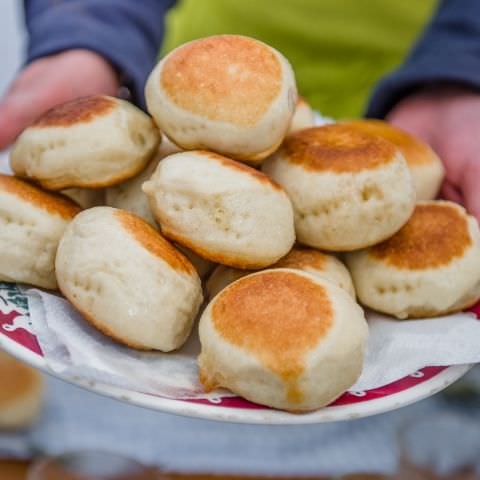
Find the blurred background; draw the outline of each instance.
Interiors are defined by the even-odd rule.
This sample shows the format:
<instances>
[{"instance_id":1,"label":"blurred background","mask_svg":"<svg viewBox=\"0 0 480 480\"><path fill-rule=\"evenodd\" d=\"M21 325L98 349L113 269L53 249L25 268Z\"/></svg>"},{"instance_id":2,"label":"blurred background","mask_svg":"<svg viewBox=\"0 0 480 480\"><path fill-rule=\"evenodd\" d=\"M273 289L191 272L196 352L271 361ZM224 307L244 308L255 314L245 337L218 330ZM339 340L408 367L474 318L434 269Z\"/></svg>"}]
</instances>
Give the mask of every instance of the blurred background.
<instances>
[{"instance_id":1,"label":"blurred background","mask_svg":"<svg viewBox=\"0 0 480 480\"><path fill-rule=\"evenodd\" d=\"M2 65L0 77L0 90L3 92L6 88L21 64L22 55L23 33L23 22L19 8L19 2L16 0L5 0L1 2L0 11L0 24L2 39L0 46L0 53L2 60Z\"/></svg>"},{"instance_id":2,"label":"blurred background","mask_svg":"<svg viewBox=\"0 0 480 480\"><path fill-rule=\"evenodd\" d=\"M293 427L234 425L184 418L148 411L95 395L52 378L44 378L45 389L42 395L36 389L35 398L43 397L38 415L33 407L32 414L15 426L0 423L0 479L25 478L27 466L34 458L84 451L112 451L168 471L188 473L188 478L195 478L191 474L215 473L226 479L228 474L261 475L281 475L296 478L307 476L319 478L367 472L373 475L347 478L377 478L373 474L390 475L397 471L402 462L409 467L422 459L419 453L468 466L463 473L448 478L477 478L473 472L479 459L480 405L480 371L477 367L464 379L440 395L399 411L370 418L342 423ZM20 0L1 0L0 5L0 92L3 93L21 64L24 38ZM0 359L0 420L4 398L18 386L19 379L29 377L27 371L2 355ZM0 155L0 169L5 171L6 153ZM405 478L418 478L408 469ZM442 439L441 445L434 444L432 438ZM34 373L28 382L38 382ZM441 429L432 434L434 424ZM121 478L149 478L132 476ZM8 369L16 373L7 374Z\"/></svg>"},{"instance_id":3,"label":"blurred background","mask_svg":"<svg viewBox=\"0 0 480 480\"><path fill-rule=\"evenodd\" d=\"M0 53L2 60L2 65L0 69L0 91L3 94L17 71L21 65L22 61L23 44L24 36L23 20L20 7L20 3L16 0L5 0L0 3L0 34L1 38L0 47ZM0 152L0 168L4 168L4 164L6 157L5 152Z\"/></svg>"}]
</instances>

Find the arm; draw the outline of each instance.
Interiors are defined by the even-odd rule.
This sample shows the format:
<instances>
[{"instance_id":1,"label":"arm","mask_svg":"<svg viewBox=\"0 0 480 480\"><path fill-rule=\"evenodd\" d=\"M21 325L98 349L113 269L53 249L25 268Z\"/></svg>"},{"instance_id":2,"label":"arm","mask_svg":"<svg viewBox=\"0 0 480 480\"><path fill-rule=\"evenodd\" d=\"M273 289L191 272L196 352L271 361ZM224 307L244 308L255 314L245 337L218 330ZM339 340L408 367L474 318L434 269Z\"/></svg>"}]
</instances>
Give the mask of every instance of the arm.
<instances>
[{"instance_id":1,"label":"arm","mask_svg":"<svg viewBox=\"0 0 480 480\"><path fill-rule=\"evenodd\" d=\"M429 26L415 46L405 62L399 69L381 81L375 90L368 109L367 116L380 118L384 117L401 99L412 93L429 85L443 83L456 84L480 90L480 2L476 0L441 0L439 7Z\"/></svg>"},{"instance_id":2,"label":"arm","mask_svg":"<svg viewBox=\"0 0 480 480\"><path fill-rule=\"evenodd\" d=\"M82 96L97 94L117 95L120 83L129 87L135 102L144 105L143 88L147 76L154 65L163 34L163 21L165 13L174 1L168 0L25 0L26 21L29 37L27 52L27 65L17 76L6 95L0 102L0 150L9 145L21 131L46 110L57 104Z\"/></svg>"},{"instance_id":3,"label":"arm","mask_svg":"<svg viewBox=\"0 0 480 480\"><path fill-rule=\"evenodd\" d=\"M446 175L442 193L445 198L465 204L468 210L480 220L480 157L477 144L480 133L480 2L476 0L442 0L438 11L425 33L413 50L403 66L380 83L373 96L366 116L381 117L423 139L433 147L445 163Z\"/></svg>"},{"instance_id":4,"label":"arm","mask_svg":"<svg viewBox=\"0 0 480 480\"><path fill-rule=\"evenodd\" d=\"M164 31L164 17L169 8L174 4L174 0L63 0L59 1L47 0L25 0L26 22L30 38L27 53L27 62L71 49L84 49L95 52L110 62L121 75L124 82L131 88L134 100L143 103L143 90L146 79L155 63Z\"/></svg>"}]
</instances>

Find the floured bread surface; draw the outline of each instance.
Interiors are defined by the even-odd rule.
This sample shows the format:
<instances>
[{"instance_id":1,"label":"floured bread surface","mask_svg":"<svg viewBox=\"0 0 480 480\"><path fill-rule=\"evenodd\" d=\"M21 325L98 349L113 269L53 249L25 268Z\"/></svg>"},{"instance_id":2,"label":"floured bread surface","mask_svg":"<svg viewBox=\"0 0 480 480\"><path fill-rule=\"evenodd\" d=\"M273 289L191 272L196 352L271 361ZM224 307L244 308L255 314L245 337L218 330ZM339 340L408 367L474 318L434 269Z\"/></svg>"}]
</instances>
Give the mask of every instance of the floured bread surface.
<instances>
[{"instance_id":1,"label":"floured bread surface","mask_svg":"<svg viewBox=\"0 0 480 480\"><path fill-rule=\"evenodd\" d=\"M435 199L438 194L445 174L445 170L441 160L431 148L426 143L404 131L383 121L370 119L363 119L347 123L362 131L379 136L396 145L402 153L408 164L412 177L416 193L416 197L418 201Z\"/></svg>"},{"instance_id":2,"label":"floured bread surface","mask_svg":"<svg viewBox=\"0 0 480 480\"><path fill-rule=\"evenodd\" d=\"M303 97L299 97L297 101L296 107L291 122L288 133L292 133L306 128L313 127L315 123L315 119L313 110Z\"/></svg>"},{"instance_id":3,"label":"floured bread surface","mask_svg":"<svg viewBox=\"0 0 480 480\"><path fill-rule=\"evenodd\" d=\"M105 204L105 191L102 189L95 189L73 188L62 190L60 193L66 196L72 200L84 209L91 208L96 206L100 206Z\"/></svg>"},{"instance_id":4,"label":"floured bread surface","mask_svg":"<svg viewBox=\"0 0 480 480\"><path fill-rule=\"evenodd\" d=\"M48 289L57 289L57 284L54 269L55 254L61 237L67 225L81 209L67 198L41 189L15 177L0 174L0 281L25 283Z\"/></svg>"},{"instance_id":5,"label":"floured bread surface","mask_svg":"<svg viewBox=\"0 0 480 480\"><path fill-rule=\"evenodd\" d=\"M320 408L330 403L354 384L362 371L363 355L367 334L367 326L362 310L347 293L329 282L300 271L287 269L264 271L243 277L226 288L209 303L200 320L201 353L199 358L200 378L207 392L221 386L253 402L291 411L307 411Z\"/></svg>"},{"instance_id":6,"label":"floured bread surface","mask_svg":"<svg viewBox=\"0 0 480 480\"><path fill-rule=\"evenodd\" d=\"M462 310L475 304L480 298L480 234L477 220L467 214L463 208L454 203L441 201L419 202L407 224L394 236L382 243L371 248L349 254L347 260L360 301L370 308L402 318L429 317Z\"/></svg>"},{"instance_id":7,"label":"floured bread surface","mask_svg":"<svg viewBox=\"0 0 480 480\"><path fill-rule=\"evenodd\" d=\"M157 230L159 228L154 216L147 197L142 188L143 183L149 180L157 167L160 160L159 156L152 160L145 170L135 177L117 186L106 189L106 201L107 205L128 211L135 214L144 220ZM213 267L213 263L200 257L190 250L184 247L176 246L192 263L201 277L205 276Z\"/></svg>"},{"instance_id":8,"label":"floured bread surface","mask_svg":"<svg viewBox=\"0 0 480 480\"><path fill-rule=\"evenodd\" d=\"M314 249L296 246L284 257L269 268L286 268L304 271L320 278L327 280L345 290L355 299L355 293L350 274L344 264L334 256L326 254ZM209 298L211 299L231 283L240 278L254 272L247 270L242 270L220 265L218 265L206 283L206 290Z\"/></svg>"},{"instance_id":9,"label":"floured bread surface","mask_svg":"<svg viewBox=\"0 0 480 480\"><path fill-rule=\"evenodd\" d=\"M135 214L147 222L153 227L157 228L157 224L151 209L146 195L142 189L143 183L149 180L158 165L160 159L154 158L142 172L133 178L119 185L106 189L106 205L125 210Z\"/></svg>"},{"instance_id":10,"label":"floured bread surface","mask_svg":"<svg viewBox=\"0 0 480 480\"><path fill-rule=\"evenodd\" d=\"M166 138L162 138L162 143L156 156L145 169L140 174L129 180L117 186L106 189L106 201L107 205L128 211L135 214L143 219L153 227L157 229L159 228L152 211L147 197L142 188L143 183L149 180L161 160L167 156L174 153L178 153L180 150ZM187 248L181 246L175 245L193 264L201 278L208 274L213 269L213 263L199 256Z\"/></svg>"},{"instance_id":11,"label":"floured bread surface","mask_svg":"<svg viewBox=\"0 0 480 480\"><path fill-rule=\"evenodd\" d=\"M147 164L154 154L160 141L160 135L152 119L138 108L123 100L106 96L94 96L77 99L51 109L19 136L11 153L11 166L16 175L32 179L49 190L60 190L74 187L93 188L104 187L120 183L140 172Z\"/></svg>"},{"instance_id":12,"label":"floured bread surface","mask_svg":"<svg viewBox=\"0 0 480 480\"><path fill-rule=\"evenodd\" d=\"M215 151L236 159L258 164L279 146L289 127L294 110L297 96L295 80L292 68L284 56L274 49L256 39L235 35L218 35L190 42L177 48L160 61L149 77L146 87L147 108L162 131L184 150L205 149Z\"/></svg>"},{"instance_id":13,"label":"floured bread surface","mask_svg":"<svg viewBox=\"0 0 480 480\"><path fill-rule=\"evenodd\" d=\"M57 278L62 292L93 326L117 341L137 349L154 349L167 352L179 348L186 340L191 330L194 319L202 302L202 295L200 279L191 263L154 229L140 218L128 212L108 207L97 207L81 213L68 228L60 243L56 260Z\"/></svg>"},{"instance_id":14,"label":"floured bread surface","mask_svg":"<svg viewBox=\"0 0 480 480\"><path fill-rule=\"evenodd\" d=\"M252 268L263 268L276 262L290 250L295 240L292 206L285 192L261 172L216 154L204 151L192 151L172 155L161 161L151 179L144 184L143 188L149 199L152 210L165 236L190 249L199 255L214 262L245 269Z\"/></svg>"},{"instance_id":15,"label":"floured bread surface","mask_svg":"<svg viewBox=\"0 0 480 480\"><path fill-rule=\"evenodd\" d=\"M41 410L43 395L43 383L42 376L35 370L19 362L0 350L0 377L1 381L0 396L0 430L25 428L31 425L37 418Z\"/></svg>"},{"instance_id":16,"label":"floured bread surface","mask_svg":"<svg viewBox=\"0 0 480 480\"><path fill-rule=\"evenodd\" d=\"M134 177L119 185L106 189L106 205L125 210L135 214L143 219L156 228L157 224L152 212L147 198L145 194L142 190L143 183L150 179L158 164L162 159L171 154L180 152L179 148L172 143L167 137L163 137L157 153L154 158L142 172Z\"/></svg>"},{"instance_id":17,"label":"floured bread surface","mask_svg":"<svg viewBox=\"0 0 480 480\"><path fill-rule=\"evenodd\" d=\"M411 215L415 204L415 194L411 176L405 160L394 144L382 139L359 131L350 125L334 124L301 130L287 137L281 148L263 164L263 170L286 190L292 201L295 212L295 224L298 241L308 246L331 251L350 251L375 244L392 235L402 227Z\"/></svg>"}]
</instances>

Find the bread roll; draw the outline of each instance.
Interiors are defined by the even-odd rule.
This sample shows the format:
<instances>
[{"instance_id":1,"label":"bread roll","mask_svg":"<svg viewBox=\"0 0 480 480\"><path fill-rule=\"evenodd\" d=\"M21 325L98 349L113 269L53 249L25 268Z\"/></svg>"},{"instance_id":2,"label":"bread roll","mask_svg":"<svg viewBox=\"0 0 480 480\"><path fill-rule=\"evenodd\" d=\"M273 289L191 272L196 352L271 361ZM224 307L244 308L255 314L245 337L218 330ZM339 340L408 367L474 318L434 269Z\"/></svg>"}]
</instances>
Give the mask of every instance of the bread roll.
<instances>
[{"instance_id":1,"label":"bread roll","mask_svg":"<svg viewBox=\"0 0 480 480\"><path fill-rule=\"evenodd\" d=\"M144 184L143 188L149 199L152 210L165 236L211 261L243 269L262 268L275 263L291 249L295 239L292 206L285 192L266 176L256 170L216 154L204 151L192 151L172 155L161 161L151 179Z\"/></svg>"},{"instance_id":2,"label":"bread roll","mask_svg":"<svg viewBox=\"0 0 480 480\"><path fill-rule=\"evenodd\" d=\"M152 119L135 106L123 100L101 95L77 99L49 110L19 136L11 153L11 166L16 175L28 178L40 183L43 187L52 190L61 190L74 187L85 188L99 188L118 184L138 174L147 164L154 154L160 141L160 135Z\"/></svg>"},{"instance_id":3,"label":"bread roll","mask_svg":"<svg viewBox=\"0 0 480 480\"><path fill-rule=\"evenodd\" d=\"M477 220L467 214L463 208L454 203L441 201L431 201L418 203L413 215L407 224L394 236L382 243L371 248L348 254L347 259L359 299L365 305L376 310L392 315L399 319L436 316L463 310L475 304L480 298L480 233Z\"/></svg>"},{"instance_id":4,"label":"bread roll","mask_svg":"<svg viewBox=\"0 0 480 480\"><path fill-rule=\"evenodd\" d=\"M104 205L105 203L105 191L101 189L94 189L74 188L63 190L60 193L69 198L79 205L84 209L92 208L92 207Z\"/></svg>"},{"instance_id":5,"label":"bread roll","mask_svg":"<svg viewBox=\"0 0 480 480\"><path fill-rule=\"evenodd\" d=\"M180 252L184 254L187 259L192 263L201 279L205 279L214 268L216 264L198 255L191 250L183 246L178 244L174 244L175 248L177 248Z\"/></svg>"},{"instance_id":6,"label":"bread roll","mask_svg":"<svg viewBox=\"0 0 480 480\"><path fill-rule=\"evenodd\" d=\"M284 257L269 268L288 268L301 270L329 281L345 290L355 299L355 293L350 275L346 267L342 262L332 255L328 255L314 249L296 246ZM206 290L209 298L211 299L231 283L240 278L254 272L247 270L242 270L218 265L206 283Z\"/></svg>"},{"instance_id":7,"label":"bread roll","mask_svg":"<svg viewBox=\"0 0 480 480\"><path fill-rule=\"evenodd\" d=\"M298 97L296 107L291 122L288 133L292 133L305 128L313 127L315 124L315 119L313 110L303 97Z\"/></svg>"},{"instance_id":8,"label":"bread roll","mask_svg":"<svg viewBox=\"0 0 480 480\"><path fill-rule=\"evenodd\" d=\"M292 68L284 56L264 43L251 38L235 35L220 35L193 41L177 48L163 58L150 75L146 87L146 97L148 109L163 132L184 150L208 149L242 161L257 164L278 148L288 130L294 110L297 96L295 80Z\"/></svg>"},{"instance_id":9,"label":"bread roll","mask_svg":"<svg viewBox=\"0 0 480 480\"><path fill-rule=\"evenodd\" d=\"M267 270L244 277L230 285L214 298L202 315L200 322L201 353L199 358L200 378L207 392L221 386L251 401L276 408L292 411L308 411L320 408L330 403L352 386L361 373L367 332L367 326L362 310L346 292L329 282L296 269Z\"/></svg>"},{"instance_id":10,"label":"bread roll","mask_svg":"<svg viewBox=\"0 0 480 480\"><path fill-rule=\"evenodd\" d=\"M146 169L133 178L119 185L106 189L106 205L131 212L143 219L153 227L158 228L156 221L149 204L148 199L142 188L143 183L149 180L161 160L157 157L150 162Z\"/></svg>"},{"instance_id":11,"label":"bread roll","mask_svg":"<svg viewBox=\"0 0 480 480\"><path fill-rule=\"evenodd\" d=\"M298 241L309 246L329 251L350 251L375 244L391 236L405 224L413 211L415 203L415 194L410 173L404 157L393 144L382 139L359 131L350 125L335 124L301 130L287 137L283 145L263 166L263 171L285 188L295 209L295 224Z\"/></svg>"},{"instance_id":12,"label":"bread roll","mask_svg":"<svg viewBox=\"0 0 480 480\"><path fill-rule=\"evenodd\" d=\"M162 137L162 141L155 157L141 173L119 185L112 187L106 189L106 205L125 210L135 214L143 219L157 229L157 224L152 212L147 198L145 194L142 190L143 183L150 179L160 160L171 154L180 152L179 148L175 145L166 137Z\"/></svg>"},{"instance_id":13,"label":"bread roll","mask_svg":"<svg viewBox=\"0 0 480 480\"><path fill-rule=\"evenodd\" d=\"M58 284L65 297L82 313L86 320L98 329L115 340L136 349L154 349L167 352L179 348L185 341L190 333L194 319L202 302L201 282L192 264L155 230L140 218L128 212L108 207L96 207L79 214L66 231L59 245L56 261Z\"/></svg>"},{"instance_id":14,"label":"bread roll","mask_svg":"<svg viewBox=\"0 0 480 480\"><path fill-rule=\"evenodd\" d=\"M29 427L37 418L41 410L43 395L43 383L42 376L36 371L19 362L0 350L0 377L1 381L0 396L0 430L19 429Z\"/></svg>"},{"instance_id":15,"label":"bread roll","mask_svg":"<svg viewBox=\"0 0 480 480\"><path fill-rule=\"evenodd\" d=\"M395 144L405 157L411 173L416 193L416 197L418 201L435 199L438 194L445 174L445 170L441 160L431 148L425 143L404 131L383 121L370 119L368 120L364 119L351 122L348 123L361 130L381 137Z\"/></svg>"},{"instance_id":16,"label":"bread roll","mask_svg":"<svg viewBox=\"0 0 480 480\"><path fill-rule=\"evenodd\" d=\"M68 224L81 209L75 204L65 197L45 191L26 182L11 176L0 174L0 281L27 283L36 286L49 289L57 289L57 284L54 269L55 256L58 244L63 233Z\"/></svg>"},{"instance_id":17,"label":"bread roll","mask_svg":"<svg viewBox=\"0 0 480 480\"><path fill-rule=\"evenodd\" d=\"M157 229L159 228L151 209L146 195L142 189L143 183L149 180L161 160L168 155L181 151L165 137L162 139L162 143L156 156L150 163L145 170L135 177L117 186L106 189L106 204L110 206L128 211L135 214ZM208 260L204 259L185 247L176 246L193 264L201 278L207 275L212 269L214 264Z\"/></svg>"}]
</instances>

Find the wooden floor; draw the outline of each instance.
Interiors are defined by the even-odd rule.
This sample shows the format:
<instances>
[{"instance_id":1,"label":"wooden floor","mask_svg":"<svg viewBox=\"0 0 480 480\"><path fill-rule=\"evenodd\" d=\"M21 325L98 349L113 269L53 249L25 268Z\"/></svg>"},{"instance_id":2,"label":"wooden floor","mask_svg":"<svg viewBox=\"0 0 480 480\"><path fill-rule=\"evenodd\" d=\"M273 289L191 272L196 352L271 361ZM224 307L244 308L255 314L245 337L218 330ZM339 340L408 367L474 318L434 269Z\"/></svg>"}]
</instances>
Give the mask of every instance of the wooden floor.
<instances>
[{"instance_id":1,"label":"wooden floor","mask_svg":"<svg viewBox=\"0 0 480 480\"><path fill-rule=\"evenodd\" d=\"M0 460L0 480L26 480L26 476L29 464L25 462L4 461ZM160 471L158 475L158 480L262 480L273 479L273 477L250 477L228 476L190 475L168 474L160 474ZM373 475L353 475L346 477L342 477L346 480L379 480L385 477ZM327 477L301 477L301 480L327 480ZM281 480L299 480L299 477L281 477Z\"/></svg>"},{"instance_id":2,"label":"wooden floor","mask_svg":"<svg viewBox=\"0 0 480 480\"><path fill-rule=\"evenodd\" d=\"M0 480L25 480L28 467L28 464L22 462L0 461Z\"/></svg>"},{"instance_id":3,"label":"wooden floor","mask_svg":"<svg viewBox=\"0 0 480 480\"><path fill-rule=\"evenodd\" d=\"M26 480L26 476L28 468L28 463L22 462L0 461L0 480ZM166 474L158 474L158 480L244 480L246 477L230 476L189 475ZM265 477L248 477L248 480L266 480ZM282 480L298 480L297 478L291 477L282 477ZM324 480L324 478L316 477L315 478L311 478L308 480Z\"/></svg>"}]
</instances>

